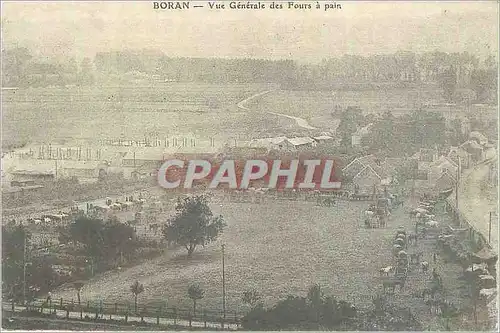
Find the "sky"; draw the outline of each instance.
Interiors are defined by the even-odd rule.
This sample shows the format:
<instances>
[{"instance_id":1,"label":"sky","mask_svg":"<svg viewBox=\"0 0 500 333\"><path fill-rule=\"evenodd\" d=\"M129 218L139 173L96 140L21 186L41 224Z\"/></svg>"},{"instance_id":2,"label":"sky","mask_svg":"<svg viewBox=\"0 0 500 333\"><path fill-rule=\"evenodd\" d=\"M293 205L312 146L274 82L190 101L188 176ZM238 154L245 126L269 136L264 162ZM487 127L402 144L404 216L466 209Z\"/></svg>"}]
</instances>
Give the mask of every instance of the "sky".
<instances>
[{"instance_id":1,"label":"sky","mask_svg":"<svg viewBox=\"0 0 500 333\"><path fill-rule=\"evenodd\" d=\"M498 5L496 1L473 2L416 2L359 2L337 1L343 8L339 10L297 10L293 9L271 10L208 10L208 1L195 2L206 7L182 11L154 10L152 1L92 2L2 2L2 47L24 46L30 48L35 55L41 57L92 57L98 52L125 49L153 48L163 51L167 56L196 57L250 57L270 59L291 59L308 62L315 62L325 58L351 54L367 55L379 53L391 53L402 50L420 53L428 51L460 52L467 51L484 57L488 52L498 55ZM317 1L300 1L314 6ZM270 1L260 1L269 5Z\"/></svg>"}]
</instances>

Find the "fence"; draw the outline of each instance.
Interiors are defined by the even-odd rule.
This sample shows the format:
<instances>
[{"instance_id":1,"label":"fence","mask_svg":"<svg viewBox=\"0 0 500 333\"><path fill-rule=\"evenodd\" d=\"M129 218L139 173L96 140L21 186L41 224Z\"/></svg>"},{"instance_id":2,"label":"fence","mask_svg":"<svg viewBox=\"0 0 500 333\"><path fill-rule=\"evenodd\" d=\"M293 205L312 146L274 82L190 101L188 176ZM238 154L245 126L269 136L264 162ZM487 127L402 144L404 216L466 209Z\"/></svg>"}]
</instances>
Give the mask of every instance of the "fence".
<instances>
[{"instance_id":1,"label":"fence","mask_svg":"<svg viewBox=\"0 0 500 333\"><path fill-rule=\"evenodd\" d=\"M74 300L69 301L61 298L57 300L35 299L30 302L26 305L17 304L13 301L9 302L3 302L3 309L14 312L29 311L36 311L42 313L54 314L57 317L69 319L79 319L90 318L120 321L126 323L132 321L139 321L146 324L169 325L191 327L219 327L229 329L239 329L241 319L237 311L227 311L224 313L217 311L211 311L203 309L197 310L195 314L191 309L172 307L157 305L159 306L138 305L136 312L133 304L101 302L102 301L95 302L87 301L80 304L74 302Z\"/></svg>"},{"instance_id":2,"label":"fence","mask_svg":"<svg viewBox=\"0 0 500 333\"><path fill-rule=\"evenodd\" d=\"M487 239L466 217L459 209L456 200L456 194L455 192L446 199L446 211L450 214L457 225L461 227L465 227L469 229L469 238L480 250L485 246L490 249L492 248ZM491 162L489 159L481 162L476 165L487 164ZM459 190L456 187L455 191ZM462 170L462 173L466 170Z\"/></svg>"},{"instance_id":3,"label":"fence","mask_svg":"<svg viewBox=\"0 0 500 333\"><path fill-rule=\"evenodd\" d=\"M237 203L263 203L269 200L294 201L300 201L320 203L323 200L327 198L334 198L338 200L357 201L363 200L364 201L370 201L374 200L374 195L367 195L349 196L350 192L342 191L335 191L322 193L307 191L302 192L300 191L295 192L291 191L285 191L259 192L254 193L246 191L244 192L228 192L223 193L221 196L216 196L220 202Z\"/></svg>"},{"instance_id":4,"label":"fence","mask_svg":"<svg viewBox=\"0 0 500 333\"><path fill-rule=\"evenodd\" d=\"M470 239L474 245L479 249L484 248L482 247L486 246L491 249L491 247L488 243L486 238L481 232L477 230L474 226L465 216L458 208L458 211L454 199L447 198L446 203L446 209L447 213L451 215L453 220L460 227L464 227L468 229L469 241Z\"/></svg>"}]
</instances>

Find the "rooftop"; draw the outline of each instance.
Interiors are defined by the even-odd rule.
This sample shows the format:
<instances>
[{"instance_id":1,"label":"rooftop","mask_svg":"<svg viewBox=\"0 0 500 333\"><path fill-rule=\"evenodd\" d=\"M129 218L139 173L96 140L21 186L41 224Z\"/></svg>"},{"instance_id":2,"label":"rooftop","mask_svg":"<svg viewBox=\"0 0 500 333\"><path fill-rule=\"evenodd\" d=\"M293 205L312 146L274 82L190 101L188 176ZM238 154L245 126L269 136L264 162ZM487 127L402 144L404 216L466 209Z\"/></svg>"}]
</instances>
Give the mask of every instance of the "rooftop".
<instances>
[{"instance_id":1,"label":"rooftop","mask_svg":"<svg viewBox=\"0 0 500 333\"><path fill-rule=\"evenodd\" d=\"M288 139L289 142L295 146L298 146L308 144L315 143L315 140L310 137L294 137L296 138L292 138Z\"/></svg>"}]
</instances>

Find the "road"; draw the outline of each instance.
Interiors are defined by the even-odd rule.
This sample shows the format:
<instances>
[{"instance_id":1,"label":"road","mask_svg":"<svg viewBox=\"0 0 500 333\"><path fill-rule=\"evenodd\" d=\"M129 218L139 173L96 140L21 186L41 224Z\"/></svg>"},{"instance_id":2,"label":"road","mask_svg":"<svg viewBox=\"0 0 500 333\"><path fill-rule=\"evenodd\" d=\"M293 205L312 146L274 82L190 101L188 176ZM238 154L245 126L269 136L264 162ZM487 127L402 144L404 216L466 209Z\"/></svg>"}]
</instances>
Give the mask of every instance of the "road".
<instances>
[{"instance_id":1,"label":"road","mask_svg":"<svg viewBox=\"0 0 500 333\"><path fill-rule=\"evenodd\" d=\"M308 129L315 129L317 128L311 126L305 119L284 114L268 111L266 113L284 117L295 120L298 126ZM238 108L245 110L250 110L250 109L246 107L246 102L247 103L251 100L257 97L258 97L262 96L272 91L266 91L259 93L251 96L241 101L237 104Z\"/></svg>"},{"instance_id":2,"label":"road","mask_svg":"<svg viewBox=\"0 0 500 333\"><path fill-rule=\"evenodd\" d=\"M493 212L491 227L491 240L490 244L495 252L497 252L498 246L498 229L497 204L498 202L496 186L492 187L488 183L489 164L485 163L477 166L470 170L464 171L462 177L462 181L459 185L459 209L474 226L487 240L489 233L489 213Z\"/></svg>"}]
</instances>

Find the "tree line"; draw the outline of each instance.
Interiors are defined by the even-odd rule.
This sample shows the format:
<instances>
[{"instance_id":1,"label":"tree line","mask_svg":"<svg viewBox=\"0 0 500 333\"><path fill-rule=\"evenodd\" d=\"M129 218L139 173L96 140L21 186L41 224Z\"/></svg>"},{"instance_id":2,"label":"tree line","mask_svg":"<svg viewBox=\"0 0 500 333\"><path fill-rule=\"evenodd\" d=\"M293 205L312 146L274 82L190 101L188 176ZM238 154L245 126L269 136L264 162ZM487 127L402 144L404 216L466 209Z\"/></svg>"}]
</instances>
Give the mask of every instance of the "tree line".
<instances>
[{"instance_id":1,"label":"tree line","mask_svg":"<svg viewBox=\"0 0 500 333\"><path fill-rule=\"evenodd\" d=\"M309 90L334 89L360 89L360 84L409 83L427 83L438 84L443 91L444 98L451 103L465 99L482 103L491 102L496 103L497 77L497 65L493 55L481 60L475 55L466 52L460 53L431 52L420 54L409 52L397 52L393 54L365 56L347 55L325 59L319 64L300 64L292 60L270 60L247 58L224 59L220 58L190 58L170 57L158 50L127 50L97 53L93 59L84 58L79 65L73 57L62 60L49 59L43 60L35 59L27 48L14 48L3 51L3 72L2 81L4 86L39 86L75 84L80 85L90 85L98 81L113 79L119 80L142 79L156 81L198 82L217 83L278 83L285 89ZM464 96L460 89L468 89L474 92L473 96Z\"/></svg>"}]
</instances>

